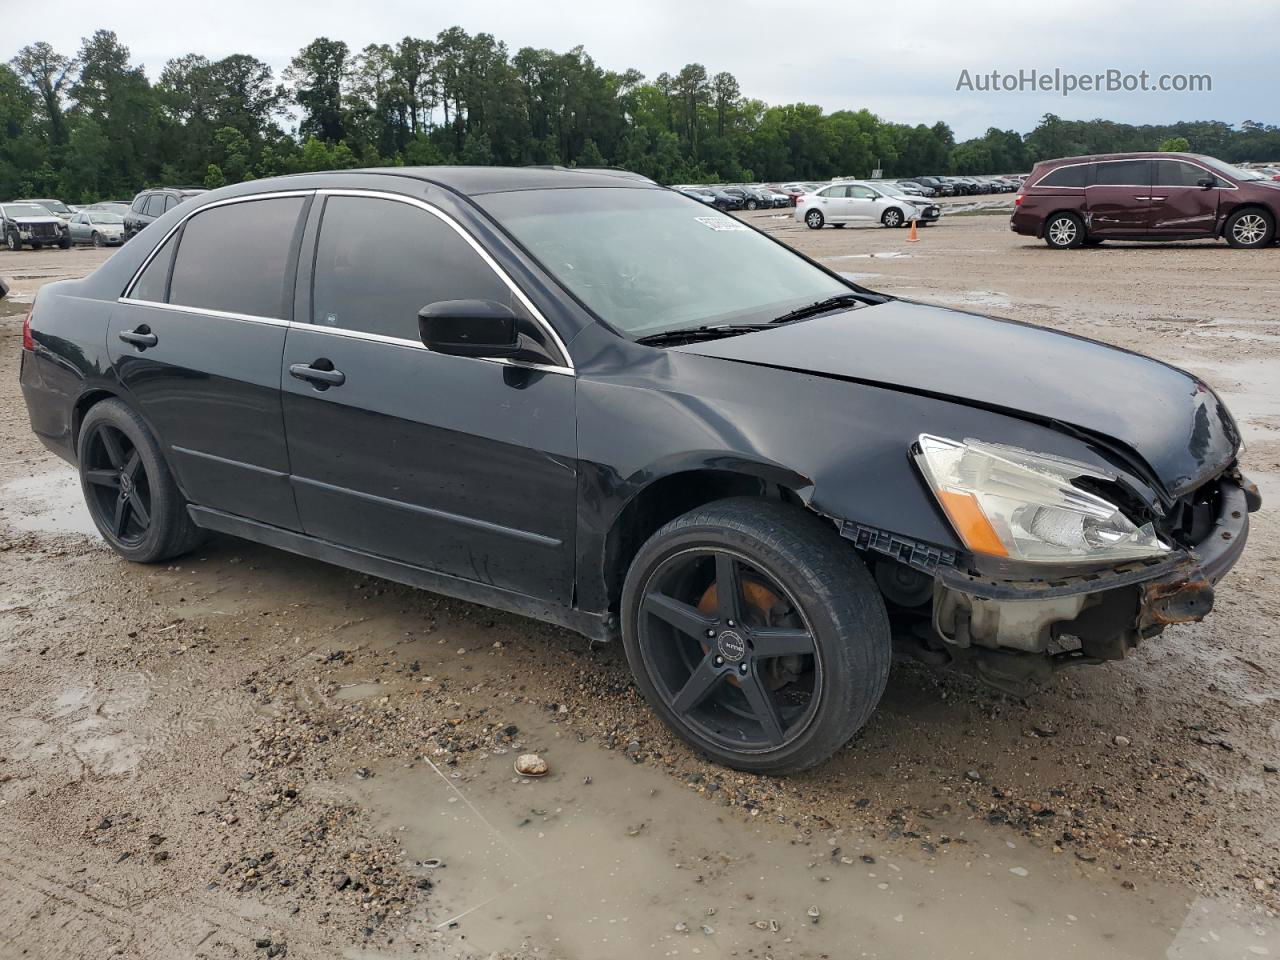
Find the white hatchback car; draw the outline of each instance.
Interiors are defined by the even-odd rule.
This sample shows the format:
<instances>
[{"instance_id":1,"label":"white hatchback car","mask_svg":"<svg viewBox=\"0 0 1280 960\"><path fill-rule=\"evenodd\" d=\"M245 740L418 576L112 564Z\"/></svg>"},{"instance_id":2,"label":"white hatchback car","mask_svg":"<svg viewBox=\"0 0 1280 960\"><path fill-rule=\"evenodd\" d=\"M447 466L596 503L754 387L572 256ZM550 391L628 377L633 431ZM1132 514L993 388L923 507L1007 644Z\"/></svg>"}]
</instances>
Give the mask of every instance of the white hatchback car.
<instances>
[{"instance_id":1,"label":"white hatchback car","mask_svg":"<svg viewBox=\"0 0 1280 960\"><path fill-rule=\"evenodd\" d=\"M886 227L900 227L914 219L923 225L939 220L942 211L938 205L922 197L913 197L895 191L890 187L854 181L842 181L823 186L816 191L797 198L794 216L812 229L819 229L828 224L841 227L850 222L879 222Z\"/></svg>"}]
</instances>

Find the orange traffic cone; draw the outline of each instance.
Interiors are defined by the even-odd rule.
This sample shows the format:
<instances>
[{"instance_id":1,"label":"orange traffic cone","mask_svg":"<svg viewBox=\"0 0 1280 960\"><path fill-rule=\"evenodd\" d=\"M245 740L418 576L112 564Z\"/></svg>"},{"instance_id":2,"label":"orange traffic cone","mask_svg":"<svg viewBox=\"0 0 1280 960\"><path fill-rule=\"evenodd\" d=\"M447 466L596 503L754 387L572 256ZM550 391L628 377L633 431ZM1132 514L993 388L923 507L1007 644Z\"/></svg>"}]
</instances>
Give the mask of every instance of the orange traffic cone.
<instances>
[{"instance_id":1,"label":"orange traffic cone","mask_svg":"<svg viewBox=\"0 0 1280 960\"><path fill-rule=\"evenodd\" d=\"M917 220L911 219L910 230L907 242L912 243L919 242L917 227Z\"/></svg>"}]
</instances>

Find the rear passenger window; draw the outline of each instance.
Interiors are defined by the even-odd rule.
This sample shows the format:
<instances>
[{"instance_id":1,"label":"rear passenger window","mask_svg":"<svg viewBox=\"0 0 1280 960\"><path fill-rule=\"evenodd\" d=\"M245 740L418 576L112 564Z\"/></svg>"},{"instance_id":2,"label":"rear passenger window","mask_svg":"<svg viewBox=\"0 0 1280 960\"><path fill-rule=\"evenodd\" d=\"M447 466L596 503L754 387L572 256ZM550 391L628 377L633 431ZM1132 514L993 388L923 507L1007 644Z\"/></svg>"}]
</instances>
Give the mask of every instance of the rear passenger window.
<instances>
[{"instance_id":1,"label":"rear passenger window","mask_svg":"<svg viewBox=\"0 0 1280 960\"><path fill-rule=\"evenodd\" d=\"M163 245L144 270L128 295L133 299L161 303L166 302L167 288L170 267L176 247L176 233L163 243Z\"/></svg>"},{"instance_id":2,"label":"rear passenger window","mask_svg":"<svg viewBox=\"0 0 1280 960\"><path fill-rule=\"evenodd\" d=\"M196 214L183 226L168 298L171 304L253 316L283 319L286 315L286 276L290 249L305 197L291 197L241 202L213 208Z\"/></svg>"},{"instance_id":3,"label":"rear passenger window","mask_svg":"<svg viewBox=\"0 0 1280 960\"><path fill-rule=\"evenodd\" d=\"M1034 185L1052 187L1086 187L1088 172L1088 165L1072 165L1057 168L1042 178Z\"/></svg>"},{"instance_id":4,"label":"rear passenger window","mask_svg":"<svg viewBox=\"0 0 1280 960\"><path fill-rule=\"evenodd\" d=\"M1200 179L1213 179L1212 175L1200 168L1186 162L1175 160L1157 160L1154 184L1161 186L1174 186L1197 187Z\"/></svg>"},{"instance_id":5,"label":"rear passenger window","mask_svg":"<svg viewBox=\"0 0 1280 960\"><path fill-rule=\"evenodd\" d=\"M1097 164L1094 185L1149 186L1151 182L1150 160L1102 162Z\"/></svg>"},{"instance_id":6,"label":"rear passenger window","mask_svg":"<svg viewBox=\"0 0 1280 960\"><path fill-rule=\"evenodd\" d=\"M164 211L164 195L160 194L153 194L148 198L145 211L145 215L153 217L160 217Z\"/></svg>"},{"instance_id":7,"label":"rear passenger window","mask_svg":"<svg viewBox=\"0 0 1280 960\"><path fill-rule=\"evenodd\" d=\"M145 195L141 195L136 197L131 206L132 211L140 214L144 211L148 197Z\"/></svg>"},{"instance_id":8,"label":"rear passenger window","mask_svg":"<svg viewBox=\"0 0 1280 960\"><path fill-rule=\"evenodd\" d=\"M440 218L406 203L380 199L334 196L327 199L318 240L313 289L313 320L316 324L420 342L417 314L426 305L442 300L479 299L499 302L519 311L508 287L461 236Z\"/></svg>"}]
</instances>

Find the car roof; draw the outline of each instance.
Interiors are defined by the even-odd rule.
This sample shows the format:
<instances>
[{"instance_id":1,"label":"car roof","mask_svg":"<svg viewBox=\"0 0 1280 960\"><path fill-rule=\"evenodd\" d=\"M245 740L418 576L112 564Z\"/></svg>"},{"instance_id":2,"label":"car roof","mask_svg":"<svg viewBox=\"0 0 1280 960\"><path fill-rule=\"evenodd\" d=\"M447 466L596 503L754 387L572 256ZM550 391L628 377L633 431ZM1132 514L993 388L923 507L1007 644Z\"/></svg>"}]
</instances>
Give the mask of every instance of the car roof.
<instances>
[{"instance_id":1,"label":"car roof","mask_svg":"<svg viewBox=\"0 0 1280 960\"><path fill-rule=\"evenodd\" d=\"M339 173L389 175L415 179L433 183L467 196L476 196L491 193L525 190L564 189L589 187L660 188L653 180L629 171L599 168L569 168L558 166L503 167L497 166L423 166L419 167L392 167L345 171Z\"/></svg>"},{"instance_id":2,"label":"car roof","mask_svg":"<svg viewBox=\"0 0 1280 960\"><path fill-rule=\"evenodd\" d=\"M1201 154L1177 152L1164 152L1149 151L1145 152L1135 152L1113 153L1057 158L1040 162L1044 165L1075 164L1087 162L1134 159L1173 159L1196 160L1213 159Z\"/></svg>"}]
</instances>

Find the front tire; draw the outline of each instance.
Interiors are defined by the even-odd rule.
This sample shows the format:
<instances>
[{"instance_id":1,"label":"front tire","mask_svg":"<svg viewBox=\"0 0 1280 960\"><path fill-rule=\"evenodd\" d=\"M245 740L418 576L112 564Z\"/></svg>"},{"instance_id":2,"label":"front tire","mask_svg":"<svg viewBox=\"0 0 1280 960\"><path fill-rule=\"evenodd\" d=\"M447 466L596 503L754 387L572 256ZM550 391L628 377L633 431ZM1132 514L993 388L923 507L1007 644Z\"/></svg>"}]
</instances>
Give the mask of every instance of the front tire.
<instances>
[{"instance_id":1,"label":"front tire","mask_svg":"<svg viewBox=\"0 0 1280 960\"><path fill-rule=\"evenodd\" d=\"M104 244L101 235L95 231L92 236L92 243L95 248L101 248Z\"/></svg>"},{"instance_id":2,"label":"front tire","mask_svg":"<svg viewBox=\"0 0 1280 960\"><path fill-rule=\"evenodd\" d=\"M1274 220L1266 211L1256 208L1247 208L1233 213L1228 217L1224 229L1224 234L1229 245L1236 248L1253 249L1269 246L1276 237L1276 225Z\"/></svg>"},{"instance_id":3,"label":"front tire","mask_svg":"<svg viewBox=\"0 0 1280 960\"><path fill-rule=\"evenodd\" d=\"M822 228L825 222L823 214L817 210L811 210L806 213L804 220L807 226L811 229L817 230Z\"/></svg>"},{"instance_id":4,"label":"front tire","mask_svg":"<svg viewBox=\"0 0 1280 960\"><path fill-rule=\"evenodd\" d=\"M1046 224L1044 231L1044 239L1047 245L1054 249L1073 249L1078 247L1084 242L1084 229L1081 220L1072 213L1059 213L1053 215Z\"/></svg>"},{"instance_id":5,"label":"front tire","mask_svg":"<svg viewBox=\"0 0 1280 960\"><path fill-rule=\"evenodd\" d=\"M154 563L170 559L194 549L204 536L188 515L185 502L152 434L142 419L122 401L111 398L91 407L81 426L77 446L82 491L96 527L113 551L129 560L142 563Z\"/></svg>"},{"instance_id":6,"label":"front tire","mask_svg":"<svg viewBox=\"0 0 1280 960\"><path fill-rule=\"evenodd\" d=\"M15 232L10 231L5 238L6 248L11 252L19 252L22 248L22 241L19 235Z\"/></svg>"},{"instance_id":7,"label":"front tire","mask_svg":"<svg viewBox=\"0 0 1280 960\"><path fill-rule=\"evenodd\" d=\"M637 685L656 713L686 742L715 761L740 770L769 774L793 773L821 763L846 743L866 722L885 689L890 663L890 630L883 600L861 559L831 527L803 509L761 499L737 498L711 503L675 519L655 533L639 551L627 575L621 603L624 648Z\"/></svg>"},{"instance_id":8,"label":"front tire","mask_svg":"<svg viewBox=\"0 0 1280 960\"><path fill-rule=\"evenodd\" d=\"M883 213L881 220L883 226L887 228L898 228L902 226L905 219L902 211L896 208L890 208Z\"/></svg>"}]
</instances>

